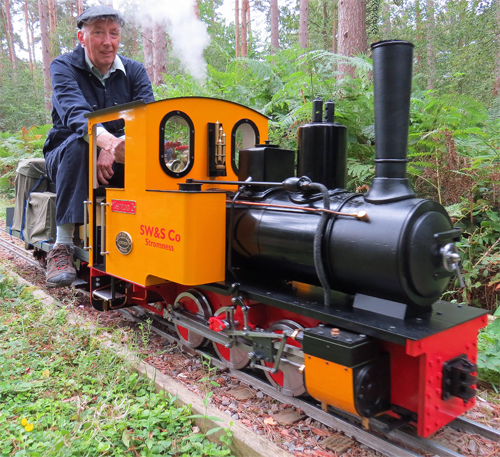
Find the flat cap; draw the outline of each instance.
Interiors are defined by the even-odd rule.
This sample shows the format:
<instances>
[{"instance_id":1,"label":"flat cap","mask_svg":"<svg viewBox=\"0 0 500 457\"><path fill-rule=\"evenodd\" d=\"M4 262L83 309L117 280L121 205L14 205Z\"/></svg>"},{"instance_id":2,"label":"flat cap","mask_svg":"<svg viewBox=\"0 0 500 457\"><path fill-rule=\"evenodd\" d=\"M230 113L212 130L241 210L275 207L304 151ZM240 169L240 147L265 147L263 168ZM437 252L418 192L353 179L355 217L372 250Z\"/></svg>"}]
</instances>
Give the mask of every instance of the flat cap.
<instances>
[{"instance_id":1,"label":"flat cap","mask_svg":"<svg viewBox=\"0 0 500 457\"><path fill-rule=\"evenodd\" d=\"M77 19L77 26L80 30L84 23L92 22L99 19L110 18L114 18L122 27L125 23L124 18L120 12L116 10L109 6L103 5L97 5L89 8L80 15Z\"/></svg>"}]
</instances>

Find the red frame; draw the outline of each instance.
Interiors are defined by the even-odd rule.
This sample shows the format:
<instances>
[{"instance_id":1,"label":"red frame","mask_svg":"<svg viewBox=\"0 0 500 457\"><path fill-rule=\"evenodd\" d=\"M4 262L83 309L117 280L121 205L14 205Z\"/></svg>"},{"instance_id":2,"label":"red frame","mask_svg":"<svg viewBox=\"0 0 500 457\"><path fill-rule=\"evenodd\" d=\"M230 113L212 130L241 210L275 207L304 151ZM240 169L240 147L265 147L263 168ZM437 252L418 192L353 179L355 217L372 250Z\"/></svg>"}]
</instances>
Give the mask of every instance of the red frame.
<instances>
[{"instance_id":1,"label":"red frame","mask_svg":"<svg viewBox=\"0 0 500 457\"><path fill-rule=\"evenodd\" d=\"M391 367L392 403L418 414L418 419L416 424L418 436L427 437L441 428L471 408L475 405L475 398L467 402L456 397L446 400L442 400L442 372L444 363L462 354L466 355L471 362L477 363L477 337L479 329L487 325L487 316L483 315L472 320L418 341L407 340L406 346L385 342L384 346L391 356Z\"/></svg>"}]
</instances>

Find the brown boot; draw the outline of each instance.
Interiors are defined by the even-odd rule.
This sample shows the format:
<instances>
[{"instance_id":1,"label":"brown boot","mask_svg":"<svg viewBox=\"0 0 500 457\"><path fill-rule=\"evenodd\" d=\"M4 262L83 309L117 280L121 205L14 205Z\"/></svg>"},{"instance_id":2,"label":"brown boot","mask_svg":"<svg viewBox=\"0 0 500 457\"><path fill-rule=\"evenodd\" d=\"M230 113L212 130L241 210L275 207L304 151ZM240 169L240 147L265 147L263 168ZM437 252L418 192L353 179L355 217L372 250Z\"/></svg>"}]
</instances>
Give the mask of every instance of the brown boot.
<instances>
[{"instance_id":1,"label":"brown boot","mask_svg":"<svg viewBox=\"0 0 500 457\"><path fill-rule=\"evenodd\" d=\"M46 283L47 287L63 287L70 286L72 282L76 279L76 271L74 261L74 247L69 245L58 244L50 251L47 257L47 262Z\"/></svg>"}]
</instances>

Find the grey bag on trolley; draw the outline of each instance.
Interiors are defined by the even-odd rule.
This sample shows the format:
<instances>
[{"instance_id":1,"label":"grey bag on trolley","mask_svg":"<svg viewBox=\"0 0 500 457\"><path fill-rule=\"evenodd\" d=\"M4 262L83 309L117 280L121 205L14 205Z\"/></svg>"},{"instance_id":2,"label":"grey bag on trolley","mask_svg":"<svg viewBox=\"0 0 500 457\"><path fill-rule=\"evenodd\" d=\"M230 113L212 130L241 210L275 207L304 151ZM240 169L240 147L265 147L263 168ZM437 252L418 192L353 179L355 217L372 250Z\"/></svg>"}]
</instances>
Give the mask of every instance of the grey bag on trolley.
<instances>
[{"instance_id":1,"label":"grey bag on trolley","mask_svg":"<svg viewBox=\"0 0 500 457\"><path fill-rule=\"evenodd\" d=\"M21 159L18 164L16 171L15 183L16 199L16 203L12 225L9 229L23 232L26 225L26 207L28 198L31 192L43 192L47 190L48 180L46 176L45 160L42 158L33 158L29 159Z\"/></svg>"},{"instance_id":2,"label":"grey bag on trolley","mask_svg":"<svg viewBox=\"0 0 500 457\"><path fill-rule=\"evenodd\" d=\"M26 220L23 232L24 240L32 244L39 242L54 242L56 234L56 220L55 216L56 212L56 194L51 192L32 192L29 196L26 208Z\"/></svg>"}]
</instances>

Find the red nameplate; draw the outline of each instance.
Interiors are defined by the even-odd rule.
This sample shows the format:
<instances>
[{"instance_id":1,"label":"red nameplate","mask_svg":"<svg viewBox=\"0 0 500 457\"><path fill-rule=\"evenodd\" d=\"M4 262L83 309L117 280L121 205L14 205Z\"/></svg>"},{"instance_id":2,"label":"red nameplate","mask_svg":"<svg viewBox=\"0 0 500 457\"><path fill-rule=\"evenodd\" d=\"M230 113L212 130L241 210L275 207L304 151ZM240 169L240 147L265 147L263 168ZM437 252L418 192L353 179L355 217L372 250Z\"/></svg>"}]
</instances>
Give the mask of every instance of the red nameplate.
<instances>
[{"instance_id":1,"label":"red nameplate","mask_svg":"<svg viewBox=\"0 0 500 457\"><path fill-rule=\"evenodd\" d=\"M132 214L136 214L136 202L134 201L120 200L111 200L111 211L116 212Z\"/></svg>"}]
</instances>

